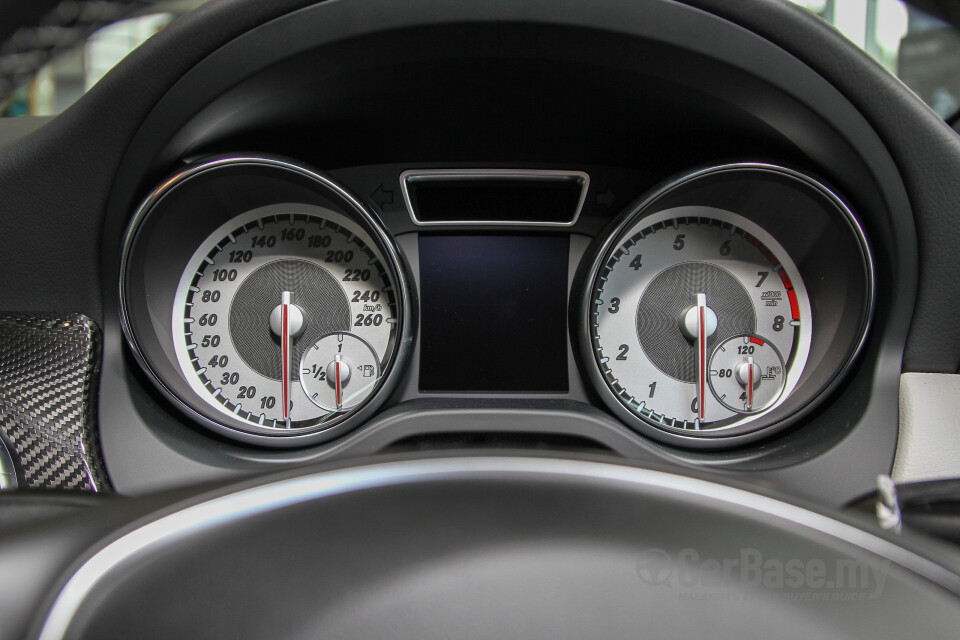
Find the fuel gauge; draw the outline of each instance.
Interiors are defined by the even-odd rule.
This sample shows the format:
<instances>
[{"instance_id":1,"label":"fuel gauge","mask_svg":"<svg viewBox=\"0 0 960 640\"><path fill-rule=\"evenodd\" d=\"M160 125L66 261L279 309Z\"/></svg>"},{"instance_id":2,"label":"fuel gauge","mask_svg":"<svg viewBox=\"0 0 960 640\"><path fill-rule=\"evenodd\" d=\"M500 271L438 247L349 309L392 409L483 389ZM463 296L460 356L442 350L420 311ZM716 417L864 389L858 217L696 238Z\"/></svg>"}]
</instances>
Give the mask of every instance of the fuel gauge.
<instances>
[{"instance_id":1,"label":"fuel gauge","mask_svg":"<svg viewBox=\"0 0 960 640\"><path fill-rule=\"evenodd\" d=\"M346 411L362 403L373 391L380 374L378 357L371 346L357 335L346 332L336 332L322 337L303 354L300 365L300 382L304 392L314 404L329 411Z\"/></svg>"},{"instance_id":2,"label":"fuel gauge","mask_svg":"<svg viewBox=\"0 0 960 640\"><path fill-rule=\"evenodd\" d=\"M741 334L727 339L715 349L710 359L708 374L709 387L716 400L729 410L743 414L759 413L773 405L779 398L784 388L786 375L783 359L774 344L756 334Z\"/></svg>"}]
</instances>

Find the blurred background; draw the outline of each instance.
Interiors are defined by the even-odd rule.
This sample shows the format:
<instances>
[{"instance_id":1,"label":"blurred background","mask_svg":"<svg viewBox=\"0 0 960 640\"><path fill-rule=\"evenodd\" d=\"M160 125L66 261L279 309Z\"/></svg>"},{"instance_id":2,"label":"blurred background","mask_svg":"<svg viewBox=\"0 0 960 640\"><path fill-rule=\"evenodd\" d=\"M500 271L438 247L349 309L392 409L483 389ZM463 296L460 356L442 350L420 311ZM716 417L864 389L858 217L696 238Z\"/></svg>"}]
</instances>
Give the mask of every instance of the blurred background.
<instances>
[{"instance_id":1,"label":"blurred background","mask_svg":"<svg viewBox=\"0 0 960 640\"><path fill-rule=\"evenodd\" d=\"M946 22L914 6L905 4L902 0L791 0L815 13L834 26L850 40L904 82L941 116L949 120L955 118L960 106L960 33ZM960 5L956 0L928 0L916 5L928 5L930 10L946 16L955 17Z\"/></svg>"},{"instance_id":2,"label":"blurred background","mask_svg":"<svg viewBox=\"0 0 960 640\"><path fill-rule=\"evenodd\" d=\"M808 9L830 23L913 90L943 118L953 122L960 111L960 33L946 22L900 0L789 0ZM73 103L131 51L178 17L210 0L166 0L152 5L146 11L97 31L83 43L62 54L17 88L12 95L0 103L0 116L52 116L61 112ZM939 15L949 15L952 0L925 0L923 4Z\"/></svg>"},{"instance_id":3,"label":"blurred background","mask_svg":"<svg viewBox=\"0 0 960 640\"><path fill-rule=\"evenodd\" d=\"M153 35L164 28L175 19L211 0L164 0L153 4L144 13L122 20L95 32L84 42L61 54L41 69L28 81L19 86L14 93L0 104L0 116L51 116L62 112L93 86L111 69L128 54Z\"/></svg>"}]
</instances>

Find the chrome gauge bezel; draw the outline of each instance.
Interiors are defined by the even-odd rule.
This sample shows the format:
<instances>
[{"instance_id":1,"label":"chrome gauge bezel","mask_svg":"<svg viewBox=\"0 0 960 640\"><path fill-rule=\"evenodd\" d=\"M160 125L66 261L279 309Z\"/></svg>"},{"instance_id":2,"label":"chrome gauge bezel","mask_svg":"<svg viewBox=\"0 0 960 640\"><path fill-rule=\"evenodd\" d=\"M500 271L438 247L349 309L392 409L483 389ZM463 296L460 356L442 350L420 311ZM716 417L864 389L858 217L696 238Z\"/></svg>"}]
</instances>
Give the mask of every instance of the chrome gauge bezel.
<instances>
[{"instance_id":1,"label":"chrome gauge bezel","mask_svg":"<svg viewBox=\"0 0 960 640\"><path fill-rule=\"evenodd\" d=\"M297 447L326 442L359 426L379 408L395 388L411 351L414 319L406 264L396 244L377 216L355 195L320 173L290 160L269 156L227 156L196 163L166 179L143 200L129 224L123 246L119 289L122 330L135 358L153 383L177 409L202 426L234 440L271 447ZM360 405L332 419L321 420L308 426L289 430L256 425L215 410L198 392L177 365L176 337L171 328L163 332L161 310L149 310L149 291L143 291L146 279L138 252L143 252L165 210L191 189L203 189L219 180L238 180L232 173L254 171L253 181L263 174L267 204L301 204L330 209L362 230L373 249L381 258L390 282L396 311L396 327L383 358L382 374L373 393ZM225 199L224 211L210 214L203 231L185 232L196 247L205 241L212 230L264 206L264 202L247 207L239 198L222 189L216 197ZM180 277L172 272L187 268L187 263L172 265L166 288L176 287ZM289 183L289 194L283 186Z\"/></svg>"},{"instance_id":2,"label":"chrome gauge bezel","mask_svg":"<svg viewBox=\"0 0 960 640\"><path fill-rule=\"evenodd\" d=\"M849 206L836 194L816 179L795 170L764 163L735 163L708 167L679 176L664 183L630 206L599 235L581 268L572 312L581 368L606 407L626 425L644 435L667 444L699 449L737 446L763 438L792 425L826 399L840 382L864 346L874 309L874 267L868 241L861 225ZM656 219L672 208L703 207L706 211L725 208L710 198L710 188L702 188L711 181L728 179L734 176L738 179L777 180L804 193L823 210L821 215L830 220L830 230L844 236L842 241L851 253L852 273L846 274L847 282L863 298L855 317L849 313L821 332L814 312L813 331L816 342L813 355L824 352L826 343L842 351L842 357L827 363L809 362L792 385L793 394L784 394L774 406L755 415L747 414L730 427L711 430L675 428L643 417L627 406L605 379L592 332L594 297L602 270L635 227ZM765 225L750 212L727 209L762 229ZM816 296L822 285L806 281L811 295ZM803 220L793 222L798 233L804 232ZM771 234L783 245L784 238Z\"/></svg>"}]
</instances>

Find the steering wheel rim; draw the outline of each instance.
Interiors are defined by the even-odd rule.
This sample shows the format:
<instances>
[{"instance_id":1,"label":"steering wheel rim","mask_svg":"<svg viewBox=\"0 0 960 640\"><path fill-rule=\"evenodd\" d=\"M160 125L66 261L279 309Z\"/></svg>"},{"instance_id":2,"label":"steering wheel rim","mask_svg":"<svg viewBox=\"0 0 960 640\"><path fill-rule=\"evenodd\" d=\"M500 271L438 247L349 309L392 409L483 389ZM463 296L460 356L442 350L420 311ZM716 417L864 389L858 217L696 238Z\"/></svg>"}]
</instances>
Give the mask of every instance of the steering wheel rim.
<instances>
[{"instance_id":1,"label":"steering wheel rim","mask_svg":"<svg viewBox=\"0 0 960 640\"><path fill-rule=\"evenodd\" d=\"M504 621L546 636L595 627L622 636L645 615L676 616L685 632L711 632L698 615L684 616L690 602L719 599L740 612L711 633L736 637L759 632L771 619L751 614L756 599L771 596L776 615L799 620L834 612L813 626L832 633L854 630L870 616L881 616L893 636L901 619L918 624L903 608L921 596L937 610L924 620L938 627L960 619L959 558L945 547L937 558L912 546L911 538L897 539L844 518L708 479L593 460L516 457L437 457L298 471L204 492L170 505L121 529L87 556L61 587L36 635L43 640L70 637L168 637L175 633L204 637L228 637L237 629L263 631L270 624L292 638L334 631L347 637L369 637L376 632L439 638L457 625L471 632L507 632ZM769 585L770 572L747 579L749 554L763 558L763 567L861 562L878 581L870 584L810 583ZM286 585L281 595L267 589L262 610L243 594L266 586ZM791 593L819 593L822 606L792 606ZM876 606L832 611L830 601L862 598ZM638 602L633 609L600 607L607 598L623 605L626 591ZM742 566L710 577L716 563L740 562ZM469 614L471 600L481 611ZM407 616L393 621L401 608Z\"/></svg>"}]
</instances>

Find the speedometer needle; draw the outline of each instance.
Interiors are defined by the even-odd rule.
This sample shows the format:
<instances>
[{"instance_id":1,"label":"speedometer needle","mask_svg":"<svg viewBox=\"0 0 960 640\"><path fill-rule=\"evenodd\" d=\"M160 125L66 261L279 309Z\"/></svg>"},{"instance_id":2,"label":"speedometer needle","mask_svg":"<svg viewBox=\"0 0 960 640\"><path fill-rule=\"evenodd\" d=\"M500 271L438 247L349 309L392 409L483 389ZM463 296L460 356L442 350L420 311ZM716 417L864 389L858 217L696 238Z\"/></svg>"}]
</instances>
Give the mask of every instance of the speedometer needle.
<instances>
[{"instance_id":1,"label":"speedometer needle","mask_svg":"<svg viewBox=\"0 0 960 640\"><path fill-rule=\"evenodd\" d=\"M290 425L290 410L289 395L290 373L290 311L292 295L288 290L281 293L281 319L282 327L281 331L282 353L282 382L283 416L288 429Z\"/></svg>"},{"instance_id":2,"label":"speedometer needle","mask_svg":"<svg viewBox=\"0 0 960 640\"><path fill-rule=\"evenodd\" d=\"M303 312L292 300L292 293L284 290L281 294L281 303L272 309L269 318L269 327L271 332L280 339L281 347L281 375L282 387L283 419L286 427L290 428L290 415L292 410L291 387L291 368L293 355L292 348L292 340L304 331L306 325ZM273 408L274 404L271 400L269 407Z\"/></svg>"}]
</instances>

